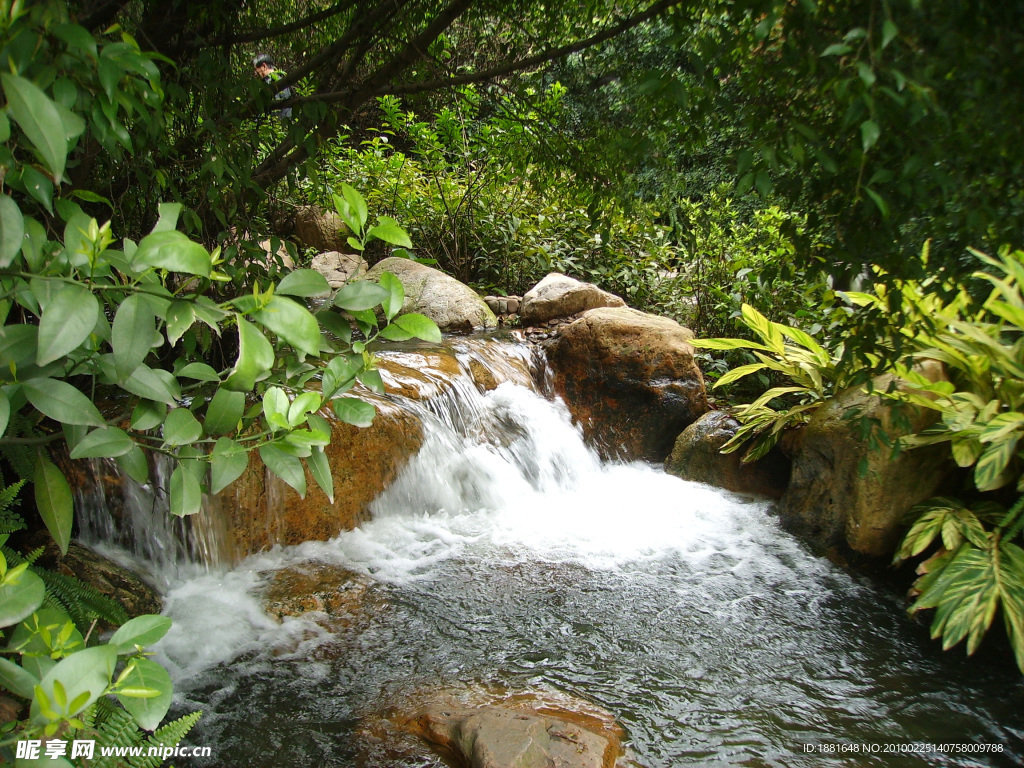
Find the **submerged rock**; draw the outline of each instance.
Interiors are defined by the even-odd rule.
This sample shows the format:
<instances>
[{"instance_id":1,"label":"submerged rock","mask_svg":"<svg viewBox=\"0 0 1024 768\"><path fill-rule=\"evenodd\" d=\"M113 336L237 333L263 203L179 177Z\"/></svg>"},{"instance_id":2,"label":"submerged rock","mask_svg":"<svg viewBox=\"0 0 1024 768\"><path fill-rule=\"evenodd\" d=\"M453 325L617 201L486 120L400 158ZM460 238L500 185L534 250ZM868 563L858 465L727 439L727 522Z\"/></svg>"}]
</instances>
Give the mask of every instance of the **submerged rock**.
<instances>
[{"instance_id":1,"label":"submerged rock","mask_svg":"<svg viewBox=\"0 0 1024 768\"><path fill-rule=\"evenodd\" d=\"M474 768L605 768L637 764L629 760L623 745L625 735L612 714L589 702L560 693L541 690L516 692L475 686L434 692L417 692L382 716L371 719L364 729L365 741L377 760L400 762L416 758L422 744L428 745L452 764Z\"/></svg>"},{"instance_id":2,"label":"submerged rock","mask_svg":"<svg viewBox=\"0 0 1024 768\"><path fill-rule=\"evenodd\" d=\"M411 260L399 257L390 257L376 264L366 275L366 279L375 280L385 271L395 274L403 285L405 296L402 313L418 312L435 321L441 330L467 332L497 327L497 318L480 296L466 285L438 270Z\"/></svg>"},{"instance_id":3,"label":"submerged rock","mask_svg":"<svg viewBox=\"0 0 1024 768\"><path fill-rule=\"evenodd\" d=\"M274 573L262 597L267 612L279 620L287 616L299 616L313 612L322 613L335 619L352 617L361 611L371 581L367 577L339 566L316 562L309 562L283 568Z\"/></svg>"},{"instance_id":4,"label":"submerged rock","mask_svg":"<svg viewBox=\"0 0 1024 768\"><path fill-rule=\"evenodd\" d=\"M520 310L522 322L528 326L554 319L568 317L589 309L604 307L625 307L626 303L620 298L591 284L580 281L560 273L550 273L523 296Z\"/></svg>"},{"instance_id":5,"label":"submerged rock","mask_svg":"<svg viewBox=\"0 0 1024 768\"><path fill-rule=\"evenodd\" d=\"M853 431L856 418L876 419L891 437L921 431L937 419L936 412L918 408L907 408L910 432L894 424L892 409L875 396L852 388L822 405L801 432L795 452L790 483L778 506L779 515L785 527L810 542L829 549L850 550L857 554L872 557L891 557L906 525L906 516L911 507L936 494L949 474L948 448L944 445L928 446L902 452L894 458L887 446L872 448ZM884 390L892 381L891 375L875 379L875 390Z\"/></svg>"},{"instance_id":6,"label":"submerged rock","mask_svg":"<svg viewBox=\"0 0 1024 768\"><path fill-rule=\"evenodd\" d=\"M606 457L663 461L682 430L708 410L702 375L693 357L692 332L672 320L623 307L590 309L564 327L547 345L548 359L552 369L554 391L565 399L575 421L581 425L588 440L596 444Z\"/></svg>"},{"instance_id":7,"label":"submerged rock","mask_svg":"<svg viewBox=\"0 0 1024 768\"><path fill-rule=\"evenodd\" d=\"M703 415L681 433L677 439L671 454L665 462L665 471L686 480L703 483L741 493L751 493L778 498L785 492L792 468L789 459L777 448L758 461L745 464L741 461L743 449L724 455L719 451L736 433L740 423L724 411L711 411Z\"/></svg>"}]
</instances>

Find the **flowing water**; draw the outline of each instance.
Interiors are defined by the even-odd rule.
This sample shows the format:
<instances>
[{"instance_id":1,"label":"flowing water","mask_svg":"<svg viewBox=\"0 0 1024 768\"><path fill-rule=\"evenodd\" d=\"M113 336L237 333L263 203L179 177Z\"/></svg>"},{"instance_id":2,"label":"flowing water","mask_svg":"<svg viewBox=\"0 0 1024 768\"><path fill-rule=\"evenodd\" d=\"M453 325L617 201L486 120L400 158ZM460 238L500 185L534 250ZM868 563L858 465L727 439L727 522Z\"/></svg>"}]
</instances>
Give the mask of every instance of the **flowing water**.
<instances>
[{"instance_id":1,"label":"flowing water","mask_svg":"<svg viewBox=\"0 0 1024 768\"><path fill-rule=\"evenodd\" d=\"M1024 763L1024 685L1006 658L963 661L959 650L945 655L903 611L900 598L842 572L779 529L766 504L674 478L644 464L602 463L583 442L565 407L520 384L506 383L485 394L462 386L456 402L417 405L425 424L426 443L392 486L373 503L373 521L330 540L253 555L229 571L182 565L182 558L165 558L159 572L166 588L166 611L176 623L159 650L177 680L176 713L202 708L205 716L188 742L213 747L212 766L441 766L436 757L397 757L367 734L366 721L419 692L470 683L508 690L556 690L589 700L613 712L629 734L634 760L648 768L714 765L774 766L893 765L1004 766ZM360 572L369 584L342 618L318 615L271 621L259 601L276 572L316 564ZM985 745L992 752L924 751L943 744Z\"/></svg>"}]
</instances>

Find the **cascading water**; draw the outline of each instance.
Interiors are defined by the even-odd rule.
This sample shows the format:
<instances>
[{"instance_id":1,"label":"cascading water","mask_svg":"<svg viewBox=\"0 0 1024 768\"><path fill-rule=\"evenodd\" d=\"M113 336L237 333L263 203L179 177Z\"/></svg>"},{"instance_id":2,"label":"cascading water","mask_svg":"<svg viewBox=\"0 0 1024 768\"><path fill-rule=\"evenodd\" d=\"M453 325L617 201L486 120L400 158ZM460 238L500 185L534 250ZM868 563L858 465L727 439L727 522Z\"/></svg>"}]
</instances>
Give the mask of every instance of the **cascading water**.
<instances>
[{"instance_id":1,"label":"cascading water","mask_svg":"<svg viewBox=\"0 0 1024 768\"><path fill-rule=\"evenodd\" d=\"M513 690L547 687L588 699L615 713L628 732L637 761L650 768L690 765L806 766L835 765L1014 765L1024 759L1024 688L1010 666L944 656L893 600L812 555L775 525L769 505L673 478L647 465L604 463L584 444L565 407L511 381L483 394L464 377L442 398L407 404L424 420L425 444L392 485L372 503L373 520L328 542L313 542L252 556L231 570L167 575L166 610L176 623L159 651L177 679L179 711L205 710L191 743L214 746L213 766L442 766L439 757L404 762L365 736L361 723L414 691L471 682ZM315 614L273 622L259 603L276 574L312 563L342 567L366 576L369 585L342 619ZM821 753L804 745L843 743L888 745L967 743L999 745L1001 752Z\"/></svg>"}]
</instances>

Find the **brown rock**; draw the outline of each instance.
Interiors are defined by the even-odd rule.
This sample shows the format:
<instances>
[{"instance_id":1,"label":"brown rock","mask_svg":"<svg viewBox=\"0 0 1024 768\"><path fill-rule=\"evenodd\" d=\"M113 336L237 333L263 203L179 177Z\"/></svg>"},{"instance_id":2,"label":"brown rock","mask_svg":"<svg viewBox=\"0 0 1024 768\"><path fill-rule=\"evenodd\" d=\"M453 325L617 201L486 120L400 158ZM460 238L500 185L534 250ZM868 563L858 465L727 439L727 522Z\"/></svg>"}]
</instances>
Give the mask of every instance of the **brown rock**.
<instances>
[{"instance_id":1,"label":"brown rock","mask_svg":"<svg viewBox=\"0 0 1024 768\"><path fill-rule=\"evenodd\" d=\"M350 231L336 212L313 206L300 206L295 211L291 223L293 236L301 245L321 251L344 251L348 249L347 240Z\"/></svg>"},{"instance_id":2,"label":"brown rock","mask_svg":"<svg viewBox=\"0 0 1024 768\"><path fill-rule=\"evenodd\" d=\"M365 520L367 506L394 478L422 443L421 426L414 416L378 398L378 413L371 426L361 429L339 421L326 409L320 413L331 422L332 430L331 443L325 450L334 481L334 502L330 501L307 473L308 490L304 498L266 470L256 450L250 453L248 467L241 477L210 501L219 508L233 539L232 552L221 554L230 561L237 561L252 553L268 549L276 544L289 545L315 540L327 540Z\"/></svg>"},{"instance_id":3,"label":"brown rock","mask_svg":"<svg viewBox=\"0 0 1024 768\"><path fill-rule=\"evenodd\" d=\"M576 320L563 327L547 348L555 392L565 399L575 420L582 425L585 436L608 457L664 461L679 433L708 409L702 376L693 358L692 332L672 320L625 308L600 308L586 311Z\"/></svg>"},{"instance_id":4,"label":"brown rock","mask_svg":"<svg viewBox=\"0 0 1024 768\"><path fill-rule=\"evenodd\" d=\"M323 275L332 289L338 289L351 280L357 279L367 272L368 266L365 260L361 255L331 251L315 255L309 267Z\"/></svg>"},{"instance_id":5,"label":"brown rock","mask_svg":"<svg viewBox=\"0 0 1024 768\"><path fill-rule=\"evenodd\" d=\"M626 307L625 303L622 299L591 284L576 280L560 273L550 273L523 296L520 311L524 323L535 324L554 319L567 317L589 309L604 307Z\"/></svg>"},{"instance_id":6,"label":"brown rock","mask_svg":"<svg viewBox=\"0 0 1024 768\"><path fill-rule=\"evenodd\" d=\"M297 616L312 612L324 613L333 618L349 618L358 613L362 608L370 582L368 578L339 566L315 562L310 562L285 568L275 572L263 595L264 604L268 613L279 619L288 616Z\"/></svg>"},{"instance_id":7,"label":"brown rock","mask_svg":"<svg viewBox=\"0 0 1024 768\"><path fill-rule=\"evenodd\" d=\"M892 438L907 433L894 425L891 407L884 405L878 396L870 396L858 389L850 389L819 408L802 431L794 459L789 487L779 502L778 511L783 524L790 530L816 545L835 551L852 550L855 554L878 558L891 556L905 527L905 516L912 506L936 494L951 468L946 445L935 445L902 452L894 460L886 447L872 448L854 432L855 415L877 419ZM935 411L908 407L911 432L918 432L937 420ZM875 379L875 389L884 390L892 381L891 375Z\"/></svg>"},{"instance_id":8,"label":"brown rock","mask_svg":"<svg viewBox=\"0 0 1024 768\"><path fill-rule=\"evenodd\" d=\"M401 741L410 735L429 745L452 764L477 768L612 768L625 760L624 733L611 714L589 702L551 691L511 692L496 688L467 687L463 689L415 694L381 718L364 725L368 741L376 741L376 758L404 763L410 759L422 761L423 757L417 754L417 742Z\"/></svg>"},{"instance_id":9,"label":"brown rock","mask_svg":"<svg viewBox=\"0 0 1024 768\"><path fill-rule=\"evenodd\" d=\"M418 312L434 320L441 330L467 332L497 327L497 319L482 298L466 285L440 271L411 260L398 257L388 257L377 264L364 276L369 280L375 280L385 271L395 274L403 285L405 296L402 313Z\"/></svg>"},{"instance_id":10,"label":"brown rock","mask_svg":"<svg viewBox=\"0 0 1024 768\"><path fill-rule=\"evenodd\" d=\"M788 484L791 468L789 459L779 450L775 449L758 461L744 464L741 460L743 449L724 455L719 450L735 435L740 423L723 411L712 411L704 414L679 435L671 454L665 463L665 471L686 480L704 483L739 493L750 493L777 498L781 497Z\"/></svg>"},{"instance_id":11,"label":"brown rock","mask_svg":"<svg viewBox=\"0 0 1024 768\"><path fill-rule=\"evenodd\" d=\"M82 545L73 542L69 545L67 554L62 554L47 532L41 532L33 541L33 546L45 546L44 554L35 562L41 566L61 574L75 577L104 595L121 603L130 618L145 614L159 614L162 609L162 601L158 593L138 575ZM104 621L98 625L101 630L112 629Z\"/></svg>"}]
</instances>

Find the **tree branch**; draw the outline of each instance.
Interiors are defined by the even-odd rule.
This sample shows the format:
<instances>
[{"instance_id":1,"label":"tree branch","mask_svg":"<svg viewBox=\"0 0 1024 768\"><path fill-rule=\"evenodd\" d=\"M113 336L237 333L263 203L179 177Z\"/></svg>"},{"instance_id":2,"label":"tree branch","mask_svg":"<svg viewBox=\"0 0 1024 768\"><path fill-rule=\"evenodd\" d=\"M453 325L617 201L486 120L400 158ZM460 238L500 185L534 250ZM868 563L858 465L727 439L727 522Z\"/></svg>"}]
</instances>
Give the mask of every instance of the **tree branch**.
<instances>
[{"instance_id":1,"label":"tree branch","mask_svg":"<svg viewBox=\"0 0 1024 768\"><path fill-rule=\"evenodd\" d=\"M516 61L506 63L484 71L448 78L416 83L401 84L389 87L385 84L373 90L369 97L388 95L407 95L439 90L455 86L481 82L534 67L581 51L599 44L664 13L673 6L683 4L686 0L660 0L645 11L628 18L614 26L589 38ZM346 100L352 96L352 91L337 91L296 98L276 103L280 105L297 105L310 102L331 103Z\"/></svg>"},{"instance_id":2,"label":"tree branch","mask_svg":"<svg viewBox=\"0 0 1024 768\"><path fill-rule=\"evenodd\" d=\"M204 43L209 46L232 45L259 41L288 34L305 28L339 14L356 5L357 0L343 0L328 8L293 22L262 30L236 35L220 40Z\"/></svg>"}]
</instances>

